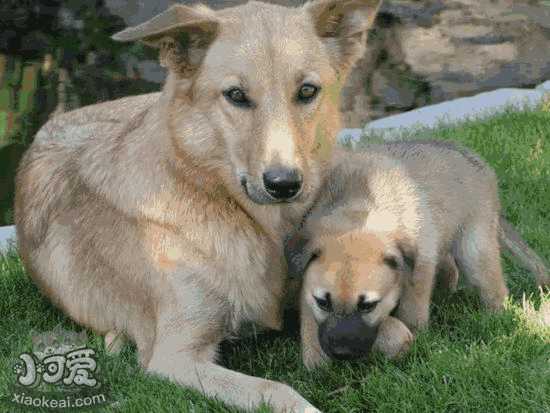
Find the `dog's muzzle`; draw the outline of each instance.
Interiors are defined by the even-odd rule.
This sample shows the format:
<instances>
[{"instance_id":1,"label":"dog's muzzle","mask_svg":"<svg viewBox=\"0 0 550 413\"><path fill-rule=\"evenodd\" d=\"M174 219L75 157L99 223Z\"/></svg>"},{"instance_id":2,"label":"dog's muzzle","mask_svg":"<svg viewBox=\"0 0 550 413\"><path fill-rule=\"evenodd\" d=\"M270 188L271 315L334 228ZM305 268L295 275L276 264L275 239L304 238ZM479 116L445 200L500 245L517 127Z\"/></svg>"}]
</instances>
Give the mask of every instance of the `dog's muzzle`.
<instances>
[{"instance_id":1,"label":"dog's muzzle","mask_svg":"<svg viewBox=\"0 0 550 413\"><path fill-rule=\"evenodd\" d=\"M332 315L319 326L319 341L323 350L329 357L340 360L350 360L360 358L368 355L377 336L378 330L378 326L373 327L366 324L359 313L355 313L350 315L341 316Z\"/></svg>"}]
</instances>

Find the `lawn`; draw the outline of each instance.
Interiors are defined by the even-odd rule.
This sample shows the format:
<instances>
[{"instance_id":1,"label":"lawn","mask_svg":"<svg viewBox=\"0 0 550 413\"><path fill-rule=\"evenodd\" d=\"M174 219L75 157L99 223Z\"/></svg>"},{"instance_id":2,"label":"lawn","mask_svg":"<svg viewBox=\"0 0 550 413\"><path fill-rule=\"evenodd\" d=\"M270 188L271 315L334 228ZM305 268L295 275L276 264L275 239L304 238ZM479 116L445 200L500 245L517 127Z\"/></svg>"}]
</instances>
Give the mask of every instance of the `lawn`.
<instances>
[{"instance_id":1,"label":"lawn","mask_svg":"<svg viewBox=\"0 0 550 413\"><path fill-rule=\"evenodd\" d=\"M550 306L550 294L536 290L532 277L504 256L503 264L512 295L506 311L498 315L484 313L475 294L464 285L452 298L442 292L437 293L433 304L431 329L419 336L408 356L399 362L390 362L379 356L360 362L342 362L311 373L301 367L296 331L290 327L285 333L270 333L223 345L223 364L239 371L288 383L324 412L550 412L550 326L539 322L524 308ZM420 133L431 138L455 140L479 153L495 168L500 179L500 191L505 214L518 228L528 243L550 263L550 112L534 111L517 113L509 112L490 119ZM31 331L48 331L60 323L67 329L80 330L42 297L26 275L16 254L12 252L0 260L0 395L15 381L12 367L19 354L31 349ZM160 379L148 377L138 369L135 349L128 344L117 357L104 353L101 338L92 335L91 346L99 351L98 363L102 368L100 379L108 385L118 407L103 411L138 412L237 412L219 403ZM18 411L11 406L0 404L0 411Z\"/></svg>"}]
</instances>

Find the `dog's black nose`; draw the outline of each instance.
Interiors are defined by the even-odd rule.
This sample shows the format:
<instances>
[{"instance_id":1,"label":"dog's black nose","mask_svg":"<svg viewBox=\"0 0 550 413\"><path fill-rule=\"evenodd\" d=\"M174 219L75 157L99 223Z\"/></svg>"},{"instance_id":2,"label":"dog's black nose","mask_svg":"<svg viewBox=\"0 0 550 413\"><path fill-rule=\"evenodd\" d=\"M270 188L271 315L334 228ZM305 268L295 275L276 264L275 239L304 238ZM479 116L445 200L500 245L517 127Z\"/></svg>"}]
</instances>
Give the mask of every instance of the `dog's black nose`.
<instances>
[{"instance_id":1,"label":"dog's black nose","mask_svg":"<svg viewBox=\"0 0 550 413\"><path fill-rule=\"evenodd\" d=\"M292 198L299 192L302 186L302 176L299 170L295 169L290 169L279 167L268 170L268 171L263 174L263 180L266 191L274 198L279 200Z\"/></svg>"}]
</instances>

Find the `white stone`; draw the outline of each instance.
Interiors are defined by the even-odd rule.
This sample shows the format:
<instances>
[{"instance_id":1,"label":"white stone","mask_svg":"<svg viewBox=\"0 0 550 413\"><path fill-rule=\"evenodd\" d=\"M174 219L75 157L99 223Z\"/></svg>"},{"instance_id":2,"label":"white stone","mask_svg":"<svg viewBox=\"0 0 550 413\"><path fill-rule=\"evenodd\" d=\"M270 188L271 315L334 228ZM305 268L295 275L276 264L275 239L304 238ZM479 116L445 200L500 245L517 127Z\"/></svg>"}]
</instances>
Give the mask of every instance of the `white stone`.
<instances>
[{"instance_id":1,"label":"white stone","mask_svg":"<svg viewBox=\"0 0 550 413\"><path fill-rule=\"evenodd\" d=\"M379 135L389 140L400 137L404 129L427 128L433 128L441 125L458 123L472 119L478 119L494 115L511 107L519 109L528 108L533 108L541 102L550 89L550 80L534 89L520 89L506 88L480 94L470 97L462 98L424 107L404 113L384 118L368 123L363 130L364 134Z\"/></svg>"},{"instance_id":2,"label":"white stone","mask_svg":"<svg viewBox=\"0 0 550 413\"><path fill-rule=\"evenodd\" d=\"M15 226L2 226L4 227L0 227L0 251L5 251L10 244L15 244L16 239Z\"/></svg>"},{"instance_id":3,"label":"white stone","mask_svg":"<svg viewBox=\"0 0 550 413\"><path fill-rule=\"evenodd\" d=\"M363 132L362 129L342 129L339 133L337 137L337 138L339 142L344 142L348 140L352 141L356 141L359 140Z\"/></svg>"}]
</instances>

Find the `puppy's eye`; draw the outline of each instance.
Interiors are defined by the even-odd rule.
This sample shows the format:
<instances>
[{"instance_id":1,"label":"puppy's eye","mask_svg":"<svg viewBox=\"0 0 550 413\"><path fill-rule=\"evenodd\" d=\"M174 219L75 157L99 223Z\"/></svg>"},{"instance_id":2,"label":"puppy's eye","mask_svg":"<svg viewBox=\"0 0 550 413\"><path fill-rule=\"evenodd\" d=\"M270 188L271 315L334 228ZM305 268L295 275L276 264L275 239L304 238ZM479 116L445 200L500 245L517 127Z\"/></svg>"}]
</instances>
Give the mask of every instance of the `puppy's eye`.
<instances>
[{"instance_id":1,"label":"puppy's eye","mask_svg":"<svg viewBox=\"0 0 550 413\"><path fill-rule=\"evenodd\" d=\"M241 88L234 87L223 92L223 94L230 103L236 106L241 107L251 107L252 105L251 101L247 97L245 92Z\"/></svg>"},{"instance_id":2,"label":"puppy's eye","mask_svg":"<svg viewBox=\"0 0 550 413\"><path fill-rule=\"evenodd\" d=\"M320 309L326 312L328 312L332 311L332 305L330 295L330 293L326 293L324 297L323 298L315 296L313 296L317 304Z\"/></svg>"},{"instance_id":3,"label":"puppy's eye","mask_svg":"<svg viewBox=\"0 0 550 413\"><path fill-rule=\"evenodd\" d=\"M296 98L299 103L310 103L317 95L319 91L319 87L309 84L305 84L301 86L300 90L299 90Z\"/></svg>"},{"instance_id":4,"label":"puppy's eye","mask_svg":"<svg viewBox=\"0 0 550 413\"><path fill-rule=\"evenodd\" d=\"M394 256L386 256L384 259L384 263L390 267L392 269L398 269L399 265L399 263L396 257Z\"/></svg>"},{"instance_id":5,"label":"puppy's eye","mask_svg":"<svg viewBox=\"0 0 550 413\"><path fill-rule=\"evenodd\" d=\"M366 297L362 295L359 297L359 301L357 305L358 311L359 311L363 313L369 313L373 311L376 307L378 305L379 301L373 301L367 302L365 298Z\"/></svg>"}]
</instances>

